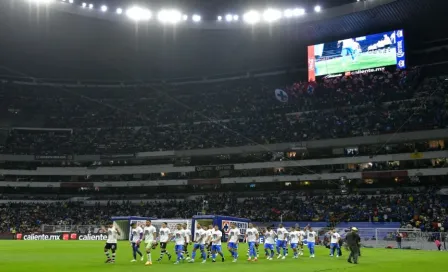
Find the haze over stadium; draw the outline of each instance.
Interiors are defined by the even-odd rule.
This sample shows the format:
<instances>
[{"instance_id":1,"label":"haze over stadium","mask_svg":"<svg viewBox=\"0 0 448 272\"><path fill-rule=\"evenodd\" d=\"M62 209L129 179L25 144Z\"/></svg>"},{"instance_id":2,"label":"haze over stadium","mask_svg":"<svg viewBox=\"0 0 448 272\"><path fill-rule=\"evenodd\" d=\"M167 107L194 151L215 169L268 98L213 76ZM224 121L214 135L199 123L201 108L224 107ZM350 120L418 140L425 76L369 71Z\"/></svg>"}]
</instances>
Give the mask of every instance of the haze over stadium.
<instances>
[{"instance_id":1,"label":"haze over stadium","mask_svg":"<svg viewBox=\"0 0 448 272\"><path fill-rule=\"evenodd\" d=\"M107 0L0 0L0 267L5 271L96 271L175 271L189 269L208 271L226 269L267 271L349 269L354 266L360 271L446 270L448 182L448 115L447 34L439 28L447 23L446 2L433 0L309 0L305 1L195 0L149 1Z\"/></svg>"}]
</instances>

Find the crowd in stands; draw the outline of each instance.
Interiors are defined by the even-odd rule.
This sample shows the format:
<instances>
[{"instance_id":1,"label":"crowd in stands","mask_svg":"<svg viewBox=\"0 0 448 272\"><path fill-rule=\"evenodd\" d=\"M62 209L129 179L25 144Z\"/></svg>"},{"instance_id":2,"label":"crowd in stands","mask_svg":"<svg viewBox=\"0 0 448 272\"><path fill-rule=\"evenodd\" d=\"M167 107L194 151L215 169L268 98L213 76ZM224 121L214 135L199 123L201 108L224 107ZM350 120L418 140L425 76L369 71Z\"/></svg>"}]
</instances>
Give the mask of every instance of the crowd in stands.
<instances>
[{"instance_id":1,"label":"crowd in stands","mask_svg":"<svg viewBox=\"0 0 448 272\"><path fill-rule=\"evenodd\" d=\"M216 193L199 196L193 199L170 198L167 194L163 200L142 201L135 203L128 201L115 201L111 200L105 204L98 203L93 206L86 206L78 202L34 203L23 203L11 202L7 204L0 204L0 233L9 232L11 228L21 232L34 231L40 231L42 224L56 225L60 224L77 225L99 225L107 223L112 216L141 216L163 218L190 218L200 212L205 211L209 214L229 215L264 222L279 221L281 216L283 221L309 221L344 222L401 222L404 226L408 225L426 231L439 231L441 227L448 228L446 213L447 204L434 188L415 188L404 190L394 190L371 195L357 194L342 195L336 191L329 191L323 194L307 194L303 192L292 191L270 192L261 193L255 196L243 197L233 193Z\"/></svg>"},{"instance_id":2,"label":"crowd in stands","mask_svg":"<svg viewBox=\"0 0 448 272\"><path fill-rule=\"evenodd\" d=\"M306 140L336 138L439 128L447 128L448 116L446 105L447 81L437 78L422 78L419 68L403 71L384 71L376 73L322 79L315 83L295 83L283 87L290 97L287 103L280 102L275 98L274 89L285 85L277 78L245 79L213 84L209 83L158 89L150 87L140 88L80 88L75 90L58 87L20 85L8 83L0 84L1 107L9 111L8 119L10 126L52 128L47 130L14 129L10 131L4 144L0 143L0 153L53 155L58 154L103 154L218 147L302 141Z\"/></svg>"}]
</instances>

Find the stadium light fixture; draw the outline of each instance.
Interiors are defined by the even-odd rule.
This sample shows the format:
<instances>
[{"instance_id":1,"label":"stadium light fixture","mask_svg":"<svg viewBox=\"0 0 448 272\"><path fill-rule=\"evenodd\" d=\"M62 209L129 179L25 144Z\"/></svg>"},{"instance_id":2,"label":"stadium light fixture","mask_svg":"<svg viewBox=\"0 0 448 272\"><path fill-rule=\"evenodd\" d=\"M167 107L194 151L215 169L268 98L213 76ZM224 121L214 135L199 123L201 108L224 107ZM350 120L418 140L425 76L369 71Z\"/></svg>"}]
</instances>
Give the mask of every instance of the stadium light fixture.
<instances>
[{"instance_id":1,"label":"stadium light fixture","mask_svg":"<svg viewBox=\"0 0 448 272\"><path fill-rule=\"evenodd\" d=\"M94 5L93 4L89 4L89 9L93 9L94 7Z\"/></svg>"},{"instance_id":2,"label":"stadium light fixture","mask_svg":"<svg viewBox=\"0 0 448 272\"><path fill-rule=\"evenodd\" d=\"M284 12L284 16L287 18L291 18L293 15L293 10L291 9L286 9Z\"/></svg>"},{"instance_id":3,"label":"stadium light fixture","mask_svg":"<svg viewBox=\"0 0 448 272\"><path fill-rule=\"evenodd\" d=\"M50 4L55 0L30 0L28 1L33 2L37 4Z\"/></svg>"},{"instance_id":4,"label":"stadium light fixture","mask_svg":"<svg viewBox=\"0 0 448 272\"><path fill-rule=\"evenodd\" d=\"M121 13L122 15L123 11L121 8L117 8L116 11L116 13L120 15Z\"/></svg>"},{"instance_id":5,"label":"stadium light fixture","mask_svg":"<svg viewBox=\"0 0 448 272\"><path fill-rule=\"evenodd\" d=\"M233 15L231 14L227 14L225 17L226 21L229 22L233 21Z\"/></svg>"},{"instance_id":6,"label":"stadium light fixture","mask_svg":"<svg viewBox=\"0 0 448 272\"><path fill-rule=\"evenodd\" d=\"M81 8L86 8L87 6L87 5L84 1L81 6L83 7Z\"/></svg>"},{"instance_id":7,"label":"stadium light fixture","mask_svg":"<svg viewBox=\"0 0 448 272\"><path fill-rule=\"evenodd\" d=\"M201 20L201 16L196 14L192 16L192 20L195 22L200 22Z\"/></svg>"},{"instance_id":8,"label":"stadium light fixture","mask_svg":"<svg viewBox=\"0 0 448 272\"><path fill-rule=\"evenodd\" d=\"M69 3L72 4L74 3L74 0L69 0Z\"/></svg>"},{"instance_id":9,"label":"stadium light fixture","mask_svg":"<svg viewBox=\"0 0 448 272\"><path fill-rule=\"evenodd\" d=\"M102 12L106 12L108 9L108 7L104 5L102 7L101 5L101 10Z\"/></svg>"},{"instance_id":10,"label":"stadium light fixture","mask_svg":"<svg viewBox=\"0 0 448 272\"><path fill-rule=\"evenodd\" d=\"M184 14L183 16L183 20L186 21L188 20L188 15Z\"/></svg>"},{"instance_id":11,"label":"stadium light fixture","mask_svg":"<svg viewBox=\"0 0 448 272\"><path fill-rule=\"evenodd\" d=\"M217 16L217 20L220 21L222 21L222 16Z\"/></svg>"},{"instance_id":12,"label":"stadium light fixture","mask_svg":"<svg viewBox=\"0 0 448 272\"><path fill-rule=\"evenodd\" d=\"M158 14L158 20L163 23L168 23L175 24L182 20L182 13L177 10L161 10Z\"/></svg>"},{"instance_id":13,"label":"stadium light fixture","mask_svg":"<svg viewBox=\"0 0 448 272\"><path fill-rule=\"evenodd\" d=\"M316 12L320 12L321 11L321 7L318 5L314 7L314 11Z\"/></svg>"},{"instance_id":14,"label":"stadium light fixture","mask_svg":"<svg viewBox=\"0 0 448 272\"><path fill-rule=\"evenodd\" d=\"M259 22L261 17L259 12L254 10L252 10L247 12L243 15L243 19L246 23L251 24L255 24Z\"/></svg>"},{"instance_id":15,"label":"stadium light fixture","mask_svg":"<svg viewBox=\"0 0 448 272\"><path fill-rule=\"evenodd\" d=\"M147 9L139 7L130 7L126 12L127 17L135 21L147 20L151 19L152 15L151 11Z\"/></svg>"},{"instance_id":16,"label":"stadium light fixture","mask_svg":"<svg viewBox=\"0 0 448 272\"><path fill-rule=\"evenodd\" d=\"M297 17L298 16L304 15L305 13L305 9L301 8L295 8L293 11L293 15Z\"/></svg>"},{"instance_id":17,"label":"stadium light fixture","mask_svg":"<svg viewBox=\"0 0 448 272\"><path fill-rule=\"evenodd\" d=\"M280 19L282 15L282 14L279 10L273 9L266 9L263 14L263 19L267 22L272 23L270 22L274 22Z\"/></svg>"},{"instance_id":18,"label":"stadium light fixture","mask_svg":"<svg viewBox=\"0 0 448 272\"><path fill-rule=\"evenodd\" d=\"M238 21L239 19L239 15L233 15L233 19L234 21Z\"/></svg>"}]
</instances>

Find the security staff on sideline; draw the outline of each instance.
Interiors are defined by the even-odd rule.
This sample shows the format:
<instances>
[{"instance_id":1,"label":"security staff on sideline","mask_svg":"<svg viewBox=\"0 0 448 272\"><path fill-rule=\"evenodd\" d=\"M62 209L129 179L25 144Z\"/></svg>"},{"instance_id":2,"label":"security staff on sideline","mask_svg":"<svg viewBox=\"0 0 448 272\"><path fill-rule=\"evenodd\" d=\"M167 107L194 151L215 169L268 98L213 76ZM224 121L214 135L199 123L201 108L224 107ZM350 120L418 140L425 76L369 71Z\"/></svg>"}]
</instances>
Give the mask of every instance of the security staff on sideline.
<instances>
[{"instance_id":1,"label":"security staff on sideline","mask_svg":"<svg viewBox=\"0 0 448 272\"><path fill-rule=\"evenodd\" d=\"M360 237L357 232L359 230L355 227L351 228L351 232L346 235L346 239L347 245L350 251L350 253L349 257L347 261L352 264L352 258L354 264L357 264L360 251L360 246L359 241L360 243Z\"/></svg>"}]
</instances>

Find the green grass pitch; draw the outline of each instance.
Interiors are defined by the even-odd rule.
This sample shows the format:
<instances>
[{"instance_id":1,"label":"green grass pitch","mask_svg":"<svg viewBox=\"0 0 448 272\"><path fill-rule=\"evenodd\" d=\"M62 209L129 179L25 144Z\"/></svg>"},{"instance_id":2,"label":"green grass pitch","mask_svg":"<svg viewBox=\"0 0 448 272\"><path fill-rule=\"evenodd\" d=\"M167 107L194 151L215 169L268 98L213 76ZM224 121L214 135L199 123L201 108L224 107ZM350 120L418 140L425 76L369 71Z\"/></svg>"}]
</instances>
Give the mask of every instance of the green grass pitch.
<instances>
[{"instance_id":1,"label":"green grass pitch","mask_svg":"<svg viewBox=\"0 0 448 272\"><path fill-rule=\"evenodd\" d=\"M358 57L355 63L352 62L350 57L346 57L346 63L343 62L341 57L336 58L325 61L316 62L317 72L316 76L330 74L334 74L349 71L353 71L367 69L371 68L382 67L396 64L396 53L393 49L389 52L385 53L361 53Z\"/></svg>"},{"instance_id":2,"label":"green grass pitch","mask_svg":"<svg viewBox=\"0 0 448 272\"><path fill-rule=\"evenodd\" d=\"M330 258L328 250L322 247L317 247L316 258L310 259L306 249L305 255L293 260L289 255L286 260L276 260L268 261L262 256L258 262L246 262L247 244L240 244L240 256L237 263L232 263L229 252L225 249L226 262L222 262L201 264L200 262L175 265L165 257L162 263L153 262L153 266L144 266L143 262L130 263L132 252L128 242L120 242L118 247L116 264L104 264L105 258L103 251L104 242L96 241L0 241L0 271L7 272L23 271L44 272L50 272L54 271L69 272L77 271L90 272L115 271L119 272L130 271L161 271L165 272L186 271L255 271L265 272L290 271L311 272L324 271L395 272L404 271L408 272L429 270L433 271L448 271L448 259L447 252L385 249L362 249L362 255L358 265L346 263L347 253L344 249L342 258ZM152 252L153 261L158 258L160 252L158 248ZM173 244L170 244L169 251L173 252ZM264 255L261 250L259 255Z\"/></svg>"}]
</instances>

